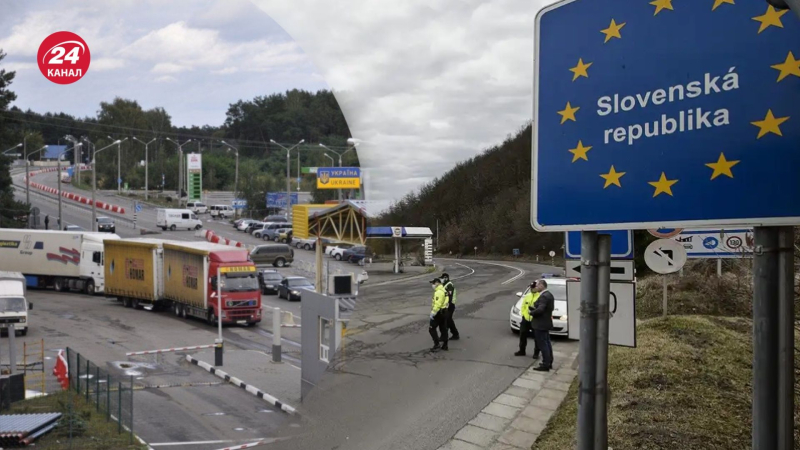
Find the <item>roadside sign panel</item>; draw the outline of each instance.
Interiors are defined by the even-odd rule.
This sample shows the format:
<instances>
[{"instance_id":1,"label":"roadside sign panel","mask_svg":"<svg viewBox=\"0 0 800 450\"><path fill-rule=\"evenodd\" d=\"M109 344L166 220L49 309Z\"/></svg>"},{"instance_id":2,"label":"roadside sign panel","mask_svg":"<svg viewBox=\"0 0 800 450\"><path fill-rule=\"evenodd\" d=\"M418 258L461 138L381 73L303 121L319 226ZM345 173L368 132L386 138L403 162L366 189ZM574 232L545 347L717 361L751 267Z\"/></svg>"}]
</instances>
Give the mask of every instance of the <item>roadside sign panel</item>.
<instances>
[{"instance_id":1,"label":"roadside sign panel","mask_svg":"<svg viewBox=\"0 0 800 450\"><path fill-rule=\"evenodd\" d=\"M243 209L247 207L247 201L242 199L236 199L232 200L232 207L235 209Z\"/></svg>"},{"instance_id":2,"label":"roadside sign panel","mask_svg":"<svg viewBox=\"0 0 800 450\"><path fill-rule=\"evenodd\" d=\"M617 259L633 259L633 242L632 231L628 230L608 230L599 232L602 234L607 234L611 235L611 257ZM566 233L566 257L569 258L579 259L581 256L581 233L577 231Z\"/></svg>"},{"instance_id":3,"label":"roadside sign panel","mask_svg":"<svg viewBox=\"0 0 800 450\"><path fill-rule=\"evenodd\" d=\"M679 243L670 239L661 239L651 243L646 249L644 257L646 263L650 269L659 274L667 274L677 272L686 264L687 256L683 246Z\"/></svg>"},{"instance_id":4,"label":"roadside sign panel","mask_svg":"<svg viewBox=\"0 0 800 450\"><path fill-rule=\"evenodd\" d=\"M696 230L685 230L680 234L672 238L683 246L686 251L688 258L711 258L715 259L722 258L752 257L754 246L754 235L752 229L713 230L707 229L700 229Z\"/></svg>"},{"instance_id":5,"label":"roadside sign panel","mask_svg":"<svg viewBox=\"0 0 800 450\"><path fill-rule=\"evenodd\" d=\"M800 23L790 14L778 15L763 1L720 1L564 0L543 9L536 17L532 164L532 224L538 231L621 229L639 229L682 226L709 227L771 225L800 224L800 117L794 117L800 98L800 70L795 58L799 57Z\"/></svg>"},{"instance_id":6,"label":"roadside sign panel","mask_svg":"<svg viewBox=\"0 0 800 450\"><path fill-rule=\"evenodd\" d=\"M634 260L612 260L610 267L610 276L612 281L633 281L635 277L634 264ZM580 260L566 260L566 266L565 277L570 278L580 278L581 276L582 265Z\"/></svg>"},{"instance_id":7,"label":"roadside sign panel","mask_svg":"<svg viewBox=\"0 0 800 450\"><path fill-rule=\"evenodd\" d=\"M317 189L357 189L361 187L361 173L359 167L339 167L323 168L321 167L317 169Z\"/></svg>"},{"instance_id":8,"label":"roadside sign panel","mask_svg":"<svg viewBox=\"0 0 800 450\"><path fill-rule=\"evenodd\" d=\"M286 208L286 192L280 192L276 193L268 192L266 195L266 208ZM298 193L294 192L295 193L291 193L291 205L298 204Z\"/></svg>"},{"instance_id":9,"label":"roadside sign panel","mask_svg":"<svg viewBox=\"0 0 800 450\"><path fill-rule=\"evenodd\" d=\"M636 347L636 325L635 302L635 283L617 282L612 281L610 287L609 309L611 314L609 322L609 344L628 347ZM567 289L568 337L577 341L580 337L580 303L581 299L580 290L580 281L567 280Z\"/></svg>"}]
</instances>

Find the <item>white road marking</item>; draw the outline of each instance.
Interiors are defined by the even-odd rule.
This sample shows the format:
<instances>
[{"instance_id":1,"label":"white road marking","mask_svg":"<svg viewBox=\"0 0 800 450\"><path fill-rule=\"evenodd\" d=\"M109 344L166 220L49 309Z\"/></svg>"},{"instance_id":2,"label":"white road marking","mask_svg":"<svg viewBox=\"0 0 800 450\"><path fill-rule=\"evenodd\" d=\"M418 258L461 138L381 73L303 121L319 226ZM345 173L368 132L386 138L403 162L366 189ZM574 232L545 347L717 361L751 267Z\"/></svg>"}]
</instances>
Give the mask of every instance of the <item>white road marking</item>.
<instances>
[{"instance_id":1,"label":"white road marking","mask_svg":"<svg viewBox=\"0 0 800 450\"><path fill-rule=\"evenodd\" d=\"M470 267L460 263L455 263L455 264L471 270L471 273L454 278L451 280L456 280L460 279L465 278L474 274L475 272L475 270Z\"/></svg>"},{"instance_id":2,"label":"white road marking","mask_svg":"<svg viewBox=\"0 0 800 450\"><path fill-rule=\"evenodd\" d=\"M209 441L200 441L178 442L158 443L154 443L148 444L152 447L165 447L172 446L195 445L202 445L221 444L225 443L238 442L233 440L211 440ZM257 439L249 439L253 442L257 441L264 440L262 437Z\"/></svg>"}]
</instances>

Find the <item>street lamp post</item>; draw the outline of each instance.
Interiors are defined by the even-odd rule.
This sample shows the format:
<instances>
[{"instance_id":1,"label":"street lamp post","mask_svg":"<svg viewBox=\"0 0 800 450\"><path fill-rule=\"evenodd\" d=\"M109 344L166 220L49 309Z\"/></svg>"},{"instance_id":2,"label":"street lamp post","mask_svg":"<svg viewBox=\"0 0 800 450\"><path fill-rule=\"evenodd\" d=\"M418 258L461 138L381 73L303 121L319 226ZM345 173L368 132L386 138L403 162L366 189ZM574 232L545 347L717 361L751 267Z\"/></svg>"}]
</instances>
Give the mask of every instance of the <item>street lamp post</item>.
<instances>
[{"instance_id":1,"label":"street lamp post","mask_svg":"<svg viewBox=\"0 0 800 450\"><path fill-rule=\"evenodd\" d=\"M62 200L61 173L61 160L63 155L70 150L76 150L82 147L83 143L77 143L71 148L65 150L60 153L57 157L57 164L58 196L58 226L61 230L62 218ZM74 142L74 138L70 141Z\"/></svg>"},{"instance_id":2,"label":"street lamp post","mask_svg":"<svg viewBox=\"0 0 800 450\"><path fill-rule=\"evenodd\" d=\"M87 136L81 136L81 141L85 142L87 147L87 155L91 155L91 152L96 148L95 145L90 140ZM82 183L82 177L80 173L80 165L78 168L79 180L79 182ZM83 152L81 148L81 159L80 164L83 164L84 157L83 156Z\"/></svg>"},{"instance_id":3,"label":"street lamp post","mask_svg":"<svg viewBox=\"0 0 800 450\"><path fill-rule=\"evenodd\" d=\"M154 142L158 138L154 138L146 143L140 140L134 136L132 139L137 141L145 145L145 200L148 200L148 147L150 143Z\"/></svg>"},{"instance_id":4,"label":"street lamp post","mask_svg":"<svg viewBox=\"0 0 800 450\"><path fill-rule=\"evenodd\" d=\"M118 194L121 193L121 183L122 185L121 178L121 142L122 142L128 139L127 137L121 140L116 140L116 142L118 149L118 176L117 180L118 188ZM112 136L107 136L108 138L113 140Z\"/></svg>"},{"instance_id":5,"label":"street lamp post","mask_svg":"<svg viewBox=\"0 0 800 450\"><path fill-rule=\"evenodd\" d=\"M298 143L291 147L287 148L271 139L270 138L270 142L286 150L287 152L287 187L286 191L287 195L286 204L286 216L288 220L291 213L291 201L290 178L290 151L305 142L302 138Z\"/></svg>"},{"instance_id":6,"label":"street lamp post","mask_svg":"<svg viewBox=\"0 0 800 450\"><path fill-rule=\"evenodd\" d=\"M29 180L30 176L29 169L29 162L28 157L32 156L39 152L48 148L48 145L46 145L41 148L29 154L26 153L25 157L26 165L25 179L26 181L26 203L30 205L29 190Z\"/></svg>"},{"instance_id":7,"label":"street lamp post","mask_svg":"<svg viewBox=\"0 0 800 450\"><path fill-rule=\"evenodd\" d=\"M234 193L234 199L236 200L238 197L238 183L239 161L239 153L238 148L234 147L223 140L221 143L226 146L235 151L235 170ZM238 216L238 208L235 211L236 216Z\"/></svg>"},{"instance_id":8,"label":"street lamp post","mask_svg":"<svg viewBox=\"0 0 800 450\"><path fill-rule=\"evenodd\" d=\"M74 164L77 171L74 171L74 177L80 185L80 172L79 168L80 154L81 147L76 147L79 141L74 136L70 135L65 135L64 138L72 143L75 150L74 155Z\"/></svg>"},{"instance_id":9,"label":"street lamp post","mask_svg":"<svg viewBox=\"0 0 800 450\"><path fill-rule=\"evenodd\" d=\"M182 202L183 162L183 156L182 147L193 140L189 139L185 142L181 144L169 138L165 139L169 141L176 145L178 149L178 158L179 156L178 165L178 187L177 185L178 202L179 208Z\"/></svg>"},{"instance_id":10,"label":"street lamp post","mask_svg":"<svg viewBox=\"0 0 800 450\"><path fill-rule=\"evenodd\" d=\"M9 152L13 150L23 146L22 142L2 152L2 155L4 155Z\"/></svg>"},{"instance_id":11,"label":"street lamp post","mask_svg":"<svg viewBox=\"0 0 800 450\"><path fill-rule=\"evenodd\" d=\"M100 149L99 150L95 149L92 154L92 227L93 231L97 231L96 214L96 202L95 198L96 192L96 154L111 147L115 145L119 145L122 141L118 140L109 145Z\"/></svg>"},{"instance_id":12,"label":"street lamp post","mask_svg":"<svg viewBox=\"0 0 800 450\"><path fill-rule=\"evenodd\" d=\"M24 156L26 160L26 172L25 176L26 182L26 203L30 205L29 188L29 184L28 161L27 144L26 142L27 138L36 133L30 133L25 135L23 139L23 150ZM47 148L46 144L43 148Z\"/></svg>"}]
</instances>

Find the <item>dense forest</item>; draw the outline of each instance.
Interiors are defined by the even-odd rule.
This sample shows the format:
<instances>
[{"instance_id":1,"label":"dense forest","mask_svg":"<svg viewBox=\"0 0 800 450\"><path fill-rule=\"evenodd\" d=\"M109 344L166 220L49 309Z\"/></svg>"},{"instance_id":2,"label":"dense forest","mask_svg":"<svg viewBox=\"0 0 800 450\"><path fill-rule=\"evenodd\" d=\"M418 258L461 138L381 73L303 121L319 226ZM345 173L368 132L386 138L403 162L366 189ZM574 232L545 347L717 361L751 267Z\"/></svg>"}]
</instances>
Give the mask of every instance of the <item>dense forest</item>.
<instances>
[{"instance_id":1,"label":"dense forest","mask_svg":"<svg viewBox=\"0 0 800 450\"><path fill-rule=\"evenodd\" d=\"M302 140L306 141L291 152L291 176L292 190L296 189L298 149L300 157L300 166L327 166L331 164L319 142L338 152L345 151L350 133L343 115L332 92L323 90L314 93L299 90L256 97L251 100L239 100L229 106L224 123L217 126L176 127L172 123L172 116L163 108L144 109L136 100L116 98L100 104L96 116L79 118L63 112L38 113L8 106L15 98L0 98L0 125L4 126L0 138L0 148L9 148L25 139L27 148L31 152L45 145L72 145L64 136L70 135L78 139L87 138L93 148L99 150L118 139L127 139L121 143L121 179L132 189L143 189L144 183L145 143L155 139L148 147L149 189L176 190L178 181L178 146L167 138L182 144L191 139L183 148L184 153L203 152L203 188L207 190L234 190L235 152L220 141L224 141L239 150L239 192L249 205L264 206L265 192L286 191L286 150L270 141L290 147ZM98 189L116 189L118 163L117 148L113 146L97 155ZM300 189L314 192L316 202L334 197L335 191L316 191L314 175L301 176ZM343 157L343 165L358 166L357 152L350 152ZM3 72L7 78L5 88L15 76L13 72ZM84 161L89 162L88 143L84 143ZM73 156L71 151L65 155L72 161ZM34 155L30 159L38 159L42 155Z\"/></svg>"},{"instance_id":2,"label":"dense forest","mask_svg":"<svg viewBox=\"0 0 800 450\"><path fill-rule=\"evenodd\" d=\"M439 224L439 252L471 254L476 246L479 254L511 255L514 249L520 249L523 255L545 255L551 250L561 253L563 233L536 233L530 224L531 128L529 124L499 145L487 150L480 155L459 163L453 169L392 205L376 222L387 224L403 224L429 227L435 231L437 220Z\"/></svg>"},{"instance_id":3,"label":"dense forest","mask_svg":"<svg viewBox=\"0 0 800 450\"><path fill-rule=\"evenodd\" d=\"M27 214L28 210L27 205L14 200L13 189L9 169L12 158L0 155L0 228L4 228L18 226L13 218ZM15 76L15 72L10 72L0 69L0 112L7 110L9 104L16 99L16 95L9 88ZM2 114L0 114L0 142L7 142L10 135L6 123ZM5 54L0 50L0 61L4 60ZM12 145L0 147L0 153Z\"/></svg>"}]
</instances>

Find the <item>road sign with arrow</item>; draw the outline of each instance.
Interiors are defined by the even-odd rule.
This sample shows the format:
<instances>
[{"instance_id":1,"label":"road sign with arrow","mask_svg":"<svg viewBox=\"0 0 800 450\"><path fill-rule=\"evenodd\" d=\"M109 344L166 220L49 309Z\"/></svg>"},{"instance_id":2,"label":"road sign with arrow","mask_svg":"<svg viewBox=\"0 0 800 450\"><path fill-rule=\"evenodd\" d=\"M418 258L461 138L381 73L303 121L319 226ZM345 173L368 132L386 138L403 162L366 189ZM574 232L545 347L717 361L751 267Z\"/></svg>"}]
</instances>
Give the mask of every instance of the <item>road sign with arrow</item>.
<instances>
[{"instance_id":1,"label":"road sign with arrow","mask_svg":"<svg viewBox=\"0 0 800 450\"><path fill-rule=\"evenodd\" d=\"M687 257L684 247L679 243L670 239L661 239L653 242L647 247L645 254L645 261L649 268L657 273L666 274L678 272L686 263Z\"/></svg>"},{"instance_id":2,"label":"road sign with arrow","mask_svg":"<svg viewBox=\"0 0 800 450\"><path fill-rule=\"evenodd\" d=\"M633 281L635 276L634 265L634 261L630 260L612 260L610 268L611 280L614 281ZM566 260L566 278L580 278L581 274L582 264L580 260Z\"/></svg>"}]
</instances>

